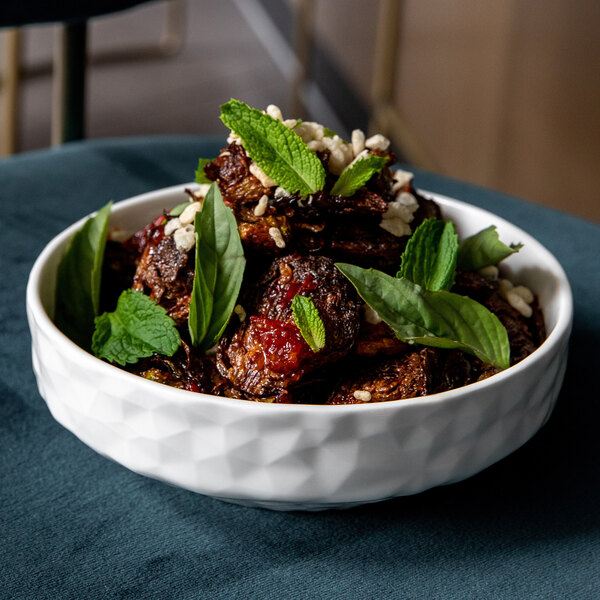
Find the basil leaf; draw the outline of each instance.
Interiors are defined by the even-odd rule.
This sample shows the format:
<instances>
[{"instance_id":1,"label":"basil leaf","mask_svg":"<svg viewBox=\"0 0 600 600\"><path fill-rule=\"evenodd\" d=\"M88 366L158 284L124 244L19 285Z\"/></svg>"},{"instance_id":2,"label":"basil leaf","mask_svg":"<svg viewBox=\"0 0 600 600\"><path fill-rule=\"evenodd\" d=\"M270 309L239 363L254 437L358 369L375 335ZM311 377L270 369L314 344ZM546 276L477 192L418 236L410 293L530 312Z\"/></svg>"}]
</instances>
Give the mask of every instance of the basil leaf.
<instances>
[{"instance_id":1,"label":"basil leaf","mask_svg":"<svg viewBox=\"0 0 600 600\"><path fill-rule=\"evenodd\" d=\"M256 164L272 179L289 193L297 193L307 195L323 189L325 181L325 170L317 155L311 151L299 136L280 121L252 108L237 100L233 99L221 106L221 121L241 138L245 149Z\"/></svg>"},{"instance_id":2,"label":"basil leaf","mask_svg":"<svg viewBox=\"0 0 600 600\"><path fill-rule=\"evenodd\" d=\"M180 204L174 207L169 213L170 216L180 216L183 212L191 203L190 201L186 201L186 202Z\"/></svg>"},{"instance_id":3,"label":"basil leaf","mask_svg":"<svg viewBox=\"0 0 600 600\"><path fill-rule=\"evenodd\" d=\"M204 166L208 163L215 159L200 158L198 164L197 170L195 172L195 182L199 184L212 183L212 181L208 179L204 171Z\"/></svg>"},{"instance_id":4,"label":"basil leaf","mask_svg":"<svg viewBox=\"0 0 600 600\"><path fill-rule=\"evenodd\" d=\"M458 348L501 370L509 366L510 350L507 332L496 316L483 306L472 299L445 291L428 291L405 278L395 278L374 269L365 269L349 264L337 263L336 267L350 280L363 300L392 328L397 336L403 341L442 348Z\"/></svg>"},{"instance_id":5,"label":"basil leaf","mask_svg":"<svg viewBox=\"0 0 600 600\"><path fill-rule=\"evenodd\" d=\"M123 291L118 300L116 310L111 313L104 313L95 319L95 329L92 340L92 351L99 358L104 358L111 362L116 362L120 364L135 363L141 358L148 357L155 353L171 356L177 351L181 341L175 322L167 314L166 310L142 292L129 289Z\"/></svg>"},{"instance_id":6,"label":"basil leaf","mask_svg":"<svg viewBox=\"0 0 600 600\"><path fill-rule=\"evenodd\" d=\"M426 219L415 231L409 240L402 256L401 267L396 277L403 277L430 291L443 290L450 290L454 282L458 247L458 240L453 223L436 219Z\"/></svg>"},{"instance_id":7,"label":"basil leaf","mask_svg":"<svg viewBox=\"0 0 600 600\"><path fill-rule=\"evenodd\" d=\"M310 298L300 295L295 295L292 301L291 306L293 316L295 323L304 339L314 353L318 352L325 347L326 335L325 328L322 320L316 307Z\"/></svg>"},{"instance_id":8,"label":"basil leaf","mask_svg":"<svg viewBox=\"0 0 600 600\"><path fill-rule=\"evenodd\" d=\"M331 195L340 195L346 197L352 196L357 190L368 182L375 173L380 172L388 160L388 158L370 154L367 156L356 160L346 167L339 177L331 191Z\"/></svg>"},{"instance_id":9,"label":"basil leaf","mask_svg":"<svg viewBox=\"0 0 600 600\"><path fill-rule=\"evenodd\" d=\"M101 273L107 237L109 215L112 203L109 203L88 219L80 230L74 234L70 241L58 267L56 285L54 322L67 336L83 348L89 349L94 326L94 318L99 312Z\"/></svg>"},{"instance_id":10,"label":"basil leaf","mask_svg":"<svg viewBox=\"0 0 600 600\"><path fill-rule=\"evenodd\" d=\"M509 247L499 240L499 236L496 230L496 226L492 225L491 226L462 241L459 246L457 263L459 267L471 271L476 271L487 266L495 265L505 258L518 251L522 248L522 244L511 244Z\"/></svg>"},{"instance_id":11,"label":"basil leaf","mask_svg":"<svg viewBox=\"0 0 600 600\"><path fill-rule=\"evenodd\" d=\"M235 218L231 210L225 205L217 185L212 184L203 202L202 210L196 214L194 226L197 237L195 259L195 274L190 302L188 323L192 344L206 350L215 345L223 333L237 300L243 277L245 260Z\"/></svg>"}]
</instances>

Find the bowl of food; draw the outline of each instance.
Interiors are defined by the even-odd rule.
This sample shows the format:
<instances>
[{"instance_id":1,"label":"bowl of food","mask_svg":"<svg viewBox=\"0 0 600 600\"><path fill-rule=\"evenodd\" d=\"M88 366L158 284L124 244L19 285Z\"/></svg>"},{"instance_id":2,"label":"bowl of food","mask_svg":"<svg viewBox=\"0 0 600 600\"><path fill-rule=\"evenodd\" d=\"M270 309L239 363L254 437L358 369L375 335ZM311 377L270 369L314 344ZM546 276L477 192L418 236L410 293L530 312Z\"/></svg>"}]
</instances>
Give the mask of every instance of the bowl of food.
<instances>
[{"instance_id":1,"label":"bowl of food","mask_svg":"<svg viewBox=\"0 0 600 600\"><path fill-rule=\"evenodd\" d=\"M457 200L415 188L410 173L389 168L394 159L383 136L367 138L356 130L348 143L318 124L284 120L273 106L263 113L233 101L222 107L222 120L233 131L219 157L201 159L195 182L152 192L104 208L66 229L47 245L31 271L27 292L27 313L32 336L33 365L39 388L54 418L99 453L140 474L230 502L282 510L342 508L413 493L468 478L519 448L545 423L554 407L564 375L572 316L571 292L564 272L552 254L527 233L496 215Z\"/></svg>"}]
</instances>

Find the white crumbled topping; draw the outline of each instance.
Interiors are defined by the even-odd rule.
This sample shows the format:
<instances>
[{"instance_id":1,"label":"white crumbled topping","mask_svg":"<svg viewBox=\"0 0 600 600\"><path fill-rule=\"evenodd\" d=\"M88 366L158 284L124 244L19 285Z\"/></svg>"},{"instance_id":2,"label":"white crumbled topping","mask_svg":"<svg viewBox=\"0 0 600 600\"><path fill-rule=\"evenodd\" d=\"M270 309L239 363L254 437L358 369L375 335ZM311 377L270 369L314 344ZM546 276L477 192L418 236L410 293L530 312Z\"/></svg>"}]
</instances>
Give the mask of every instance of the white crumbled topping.
<instances>
[{"instance_id":1,"label":"white crumbled topping","mask_svg":"<svg viewBox=\"0 0 600 600\"><path fill-rule=\"evenodd\" d=\"M173 233L173 238L176 246L179 251L183 253L187 253L194 247L196 239L195 237L194 228L192 225L187 225L178 229Z\"/></svg>"},{"instance_id":2,"label":"white crumbled topping","mask_svg":"<svg viewBox=\"0 0 600 600\"><path fill-rule=\"evenodd\" d=\"M268 203L268 197L267 195L263 195L257 204L254 209L254 215L259 217L264 215L266 211Z\"/></svg>"},{"instance_id":3,"label":"white crumbled topping","mask_svg":"<svg viewBox=\"0 0 600 600\"><path fill-rule=\"evenodd\" d=\"M364 318L367 323L375 325L380 323L382 320L376 311L367 304L365 304L363 308L364 310Z\"/></svg>"},{"instance_id":4,"label":"white crumbled topping","mask_svg":"<svg viewBox=\"0 0 600 600\"><path fill-rule=\"evenodd\" d=\"M321 124L314 122L304 121L296 126L294 130L302 139L307 145L310 141L317 140L322 140L324 137L324 128Z\"/></svg>"},{"instance_id":5,"label":"white crumbled topping","mask_svg":"<svg viewBox=\"0 0 600 600\"><path fill-rule=\"evenodd\" d=\"M277 105L271 104L267 106L266 110L266 114L280 121L283 121L282 113L280 109Z\"/></svg>"},{"instance_id":6,"label":"white crumbled topping","mask_svg":"<svg viewBox=\"0 0 600 600\"><path fill-rule=\"evenodd\" d=\"M276 182L263 172L262 170L256 163L252 162L249 168L250 172L259 180L264 187L272 187L276 185Z\"/></svg>"},{"instance_id":7,"label":"white crumbled topping","mask_svg":"<svg viewBox=\"0 0 600 600\"><path fill-rule=\"evenodd\" d=\"M534 296L530 289L523 285L515 286L509 279L499 279L499 293L505 298L509 304L523 316L527 318L531 317L533 313L532 307L530 305L534 300Z\"/></svg>"},{"instance_id":8,"label":"white crumbled topping","mask_svg":"<svg viewBox=\"0 0 600 600\"><path fill-rule=\"evenodd\" d=\"M290 195L283 187L277 187L274 193L274 198L282 198L286 197Z\"/></svg>"},{"instance_id":9,"label":"white crumbled topping","mask_svg":"<svg viewBox=\"0 0 600 600\"><path fill-rule=\"evenodd\" d=\"M239 304L238 304L234 307L233 311L238 317L240 321L240 322L244 322L246 318L247 314L243 307Z\"/></svg>"},{"instance_id":10,"label":"white crumbled topping","mask_svg":"<svg viewBox=\"0 0 600 600\"><path fill-rule=\"evenodd\" d=\"M307 147L313 152L318 152L322 151L326 148L325 147L322 140L312 140L307 143Z\"/></svg>"},{"instance_id":11,"label":"white crumbled topping","mask_svg":"<svg viewBox=\"0 0 600 600\"><path fill-rule=\"evenodd\" d=\"M365 149L365 135L363 131L359 129L353 129L351 136L351 140L352 150L355 157L361 154Z\"/></svg>"},{"instance_id":12,"label":"white crumbled topping","mask_svg":"<svg viewBox=\"0 0 600 600\"><path fill-rule=\"evenodd\" d=\"M415 197L411 194L407 192L401 192L394 201L388 203L388 209L382 216L380 226L387 231L397 237L407 236L411 234L412 230L409 224L414 218L414 214L418 208L418 203Z\"/></svg>"},{"instance_id":13,"label":"white crumbled topping","mask_svg":"<svg viewBox=\"0 0 600 600\"><path fill-rule=\"evenodd\" d=\"M175 216L175 218L169 220L165 225L164 229L164 233L167 237L168 236L172 234L178 229L181 227L181 223L179 218Z\"/></svg>"},{"instance_id":14,"label":"white crumbled topping","mask_svg":"<svg viewBox=\"0 0 600 600\"><path fill-rule=\"evenodd\" d=\"M286 244L281 232L277 227L271 227L268 232L270 236L274 241L278 248L285 248Z\"/></svg>"},{"instance_id":15,"label":"white crumbled topping","mask_svg":"<svg viewBox=\"0 0 600 600\"><path fill-rule=\"evenodd\" d=\"M497 266L493 265L488 266L484 267L479 270L479 274L487 280L490 281L494 281L498 279L499 275L499 271Z\"/></svg>"},{"instance_id":16,"label":"white crumbled topping","mask_svg":"<svg viewBox=\"0 0 600 600\"><path fill-rule=\"evenodd\" d=\"M194 221L196 213L200 211L203 205L199 202L192 202L186 207L179 217L180 225L185 226L190 224Z\"/></svg>"},{"instance_id":17,"label":"white crumbled topping","mask_svg":"<svg viewBox=\"0 0 600 600\"><path fill-rule=\"evenodd\" d=\"M296 126L298 122L297 119L287 119L283 121L284 125L290 129L294 129Z\"/></svg>"},{"instance_id":18,"label":"white crumbled topping","mask_svg":"<svg viewBox=\"0 0 600 600\"><path fill-rule=\"evenodd\" d=\"M240 137L232 131L230 131L230 133L227 139L227 144L234 143L238 145L242 145L242 141Z\"/></svg>"},{"instance_id":19,"label":"white crumbled topping","mask_svg":"<svg viewBox=\"0 0 600 600\"><path fill-rule=\"evenodd\" d=\"M393 176L394 182L392 186L392 193L396 194L398 192L410 184L414 176L411 172L400 170L395 170Z\"/></svg>"},{"instance_id":20,"label":"white crumbled topping","mask_svg":"<svg viewBox=\"0 0 600 600\"><path fill-rule=\"evenodd\" d=\"M367 402L371 401L372 395L371 397L371 393L365 390L357 390L353 392L353 396L358 400L363 402Z\"/></svg>"},{"instance_id":21,"label":"white crumbled topping","mask_svg":"<svg viewBox=\"0 0 600 600\"><path fill-rule=\"evenodd\" d=\"M365 142L365 146L369 149L374 150L376 149L381 150L387 150L390 144L390 140L381 134L375 134L367 139Z\"/></svg>"},{"instance_id":22,"label":"white crumbled topping","mask_svg":"<svg viewBox=\"0 0 600 600\"><path fill-rule=\"evenodd\" d=\"M194 190L193 192L195 197L200 198L204 198L208 192L210 188L211 184L206 183L204 184L199 184L198 189Z\"/></svg>"},{"instance_id":23,"label":"white crumbled topping","mask_svg":"<svg viewBox=\"0 0 600 600\"><path fill-rule=\"evenodd\" d=\"M517 293L513 290L509 290L506 295L506 299L510 305L514 308L523 316L527 318L531 317L533 312L531 306Z\"/></svg>"}]
</instances>

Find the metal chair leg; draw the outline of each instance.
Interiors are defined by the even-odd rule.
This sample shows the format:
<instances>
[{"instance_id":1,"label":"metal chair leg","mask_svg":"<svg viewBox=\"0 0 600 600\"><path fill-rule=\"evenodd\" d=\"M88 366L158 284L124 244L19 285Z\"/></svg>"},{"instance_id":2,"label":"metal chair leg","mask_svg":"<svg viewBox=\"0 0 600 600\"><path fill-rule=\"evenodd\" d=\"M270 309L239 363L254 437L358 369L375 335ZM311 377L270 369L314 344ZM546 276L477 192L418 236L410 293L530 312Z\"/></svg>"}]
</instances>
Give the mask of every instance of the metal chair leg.
<instances>
[{"instance_id":1,"label":"metal chair leg","mask_svg":"<svg viewBox=\"0 0 600 600\"><path fill-rule=\"evenodd\" d=\"M6 29L2 34L2 77L0 91L0 156L6 156L16 152L17 146L19 111L19 81L22 38L20 28Z\"/></svg>"}]
</instances>

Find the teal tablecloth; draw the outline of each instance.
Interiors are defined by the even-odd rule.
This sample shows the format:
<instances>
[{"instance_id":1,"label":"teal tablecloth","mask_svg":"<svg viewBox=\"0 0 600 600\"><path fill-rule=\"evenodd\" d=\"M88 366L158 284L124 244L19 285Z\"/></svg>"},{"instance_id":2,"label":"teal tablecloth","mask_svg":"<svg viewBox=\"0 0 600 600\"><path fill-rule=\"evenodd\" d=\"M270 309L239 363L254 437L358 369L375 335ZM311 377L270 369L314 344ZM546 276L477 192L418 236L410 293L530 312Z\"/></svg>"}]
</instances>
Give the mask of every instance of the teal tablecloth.
<instances>
[{"instance_id":1,"label":"teal tablecloth","mask_svg":"<svg viewBox=\"0 0 600 600\"><path fill-rule=\"evenodd\" d=\"M558 406L548 424L520 450L470 480L414 496L344 511L317 513L279 513L230 505L139 476L93 452L53 420L37 390L32 371L24 302L27 276L34 259L51 238L69 224L112 199L119 200L135 194L192 179L198 156L214 156L221 142L187 136L76 143L57 150L32 153L0 161L0 199L2 231L0 307L0 599L294 599L369 599L396 598L591 599L600 597L600 484L598 475L600 427L600 386L594 378L600 372L600 228L590 223L497 193L426 173L417 173L418 186L468 201L498 213L533 234L559 258L571 280L575 301L575 318L568 371Z\"/></svg>"}]
</instances>

